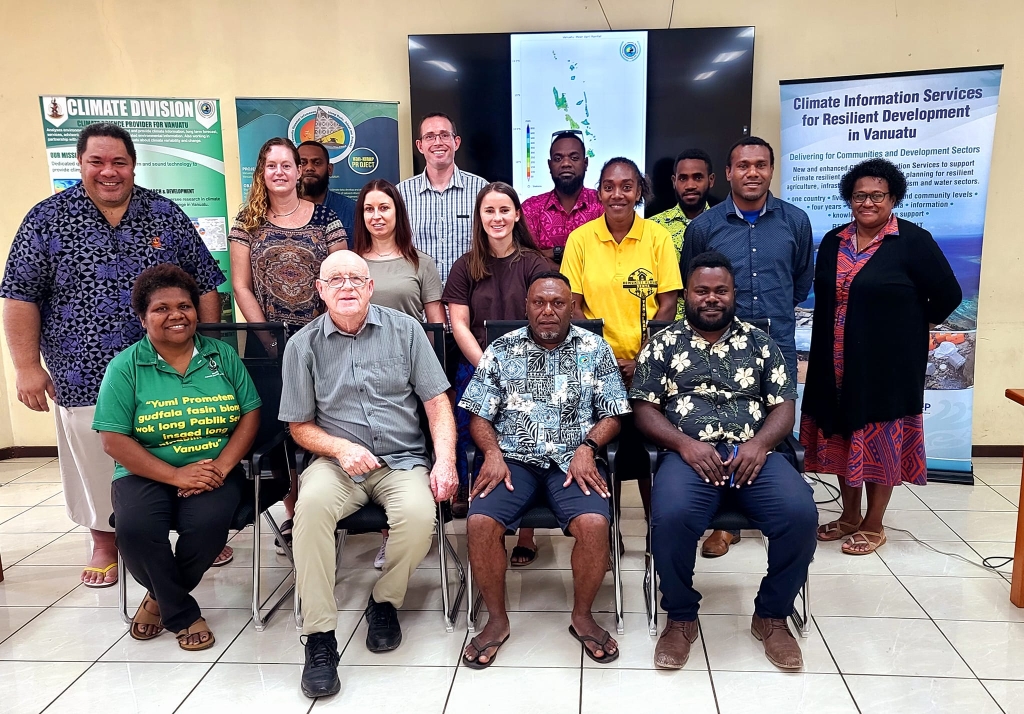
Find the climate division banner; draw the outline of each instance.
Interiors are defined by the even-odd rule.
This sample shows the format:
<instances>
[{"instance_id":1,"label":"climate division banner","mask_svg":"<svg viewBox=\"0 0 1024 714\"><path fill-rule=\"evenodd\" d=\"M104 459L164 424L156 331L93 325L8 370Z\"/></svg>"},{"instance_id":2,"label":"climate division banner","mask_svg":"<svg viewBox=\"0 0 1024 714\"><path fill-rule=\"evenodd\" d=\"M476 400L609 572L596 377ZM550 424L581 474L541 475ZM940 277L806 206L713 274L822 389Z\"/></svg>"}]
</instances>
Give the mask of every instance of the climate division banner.
<instances>
[{"instance_id":1,"label":"climate division banner","mask_svg":"<svg viewBox=\"0 0 1024 714\"><path fill-rule=\"evenodd\" d=\"M167 98L41 96L40 101L49 171L54 193L80 183L80 173L76 158L77 135L84 127L97 122L110 122L123 127L131 134L137 153L135 180L139 185L158 192L176 202L190 218L223 271L228 275L226 191L219 100ZM230 293L230 278L221 288L221 292Z\"/></svg>"},{"instance_id":2,"label":"climate division banner","mask_svg":"<svg viewBox=\"0 0 1024 714\"><path fill-rule=\"evenodd\" d=\"M816 245L826 232L853 219L849 208L839 196L839 179L849 167L868 158L883 157L898 165L908 177L908 192L895 214L929 229L953 267L965 295L962 303L949 319L932 332L927 369L924 419L929 473L966 480L971 472L971 435L978 299L985 210L1002 66L781 82L781 197L803 208L810 217ZM801 376L805 372L811 329L814 295L798 311L797 343ZM886 346L878 345L881 360Z\"/></svg>"},{"instance_id":3,"label":"climate division banner","mask_svg":"<svg viewBox=\"0 0 1024 714\"><path fill-rule=\"evenodd\" d=\"M297 145L308 140L318 141L327 148L333 170L329 188L354 199L364 184L372 179L382 178L397 184L399 177L398 104L394 102L343 100L238 98L236 102L243 200L248 193L259 151L264 142L273 137L287 137Z\"/></svg>"}]
</instances>

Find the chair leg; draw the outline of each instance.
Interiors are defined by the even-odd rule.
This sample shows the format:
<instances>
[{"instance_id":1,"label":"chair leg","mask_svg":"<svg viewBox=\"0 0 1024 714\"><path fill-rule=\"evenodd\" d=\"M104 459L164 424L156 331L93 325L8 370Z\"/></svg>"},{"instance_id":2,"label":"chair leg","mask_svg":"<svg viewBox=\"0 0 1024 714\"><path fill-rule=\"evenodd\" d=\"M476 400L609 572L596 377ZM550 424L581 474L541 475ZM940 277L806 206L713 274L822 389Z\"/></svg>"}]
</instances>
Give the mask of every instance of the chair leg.
<instances>
[{"instance_id":1,"label":"chair leg","mask_svg":"<svg viewBox=\"0 0 1024 714\"><path fill-rule=\"evenodd\" d=\"M800 602L799 606L794 605L794 610L791 617L802 638L807 638L810 633L810 618L811 616L809 598L809 574L807 579L801 588L797 596Z\"/></svg>"},{"instance_id":2,"label":"chair leg","mask_svg":"<svg viewBox=\"0 0 1024 714\"><path fill-rule=\"evenodd\" d=\"M343 554L347 539L348 531L343 529L336 532L336 552L335 575L335 588L340 581L341 575L341 565L343 557Z\"/></svg>"},{"instance_id":3,"label":"chair leg","mask_svg":"<svg viewBox=\"0 0 1024 714\"><path fill-rule=\"evenodd\" d=\"M649 635L653 637L658 635L657 610L657 576L653 552L651 552L647 558L644 581L645 604L647 615ZM653 536L651 527L649 524L649 534L652 539L653 545Z\"/></svg>"},{"instance_id":4,"label":"chair leg","mask_svg":"<svg viewBox=\"0 0 1024 714\"><path fill-rule=\"evenodd\" d=\"M435 534L437 539L438 554L441 584L442 588L442 612L445 624L445 628L448 633L454 632L454 626L453 619L449 616L450 608L450 598L447 567L446 557L447 553L444 544L445 536L444 531L443 516L440 503L438 504L436 518Z\"/></svg>"},{"instance_id":5,"label":"chair leg","mask_svg":"<svg viewBox=\"0 0 1024 714\"><path fill-rule=\"evenodd\" d=\"M130 627L132 623L132 618L128 616L127 603L127 580L128 574L125 569L123 559L119 550L118 552L117 566L118 572L119 610L120 616L124 623Z\"/></svg>"},{"instance_id":6,"label":"chair leg","mask_svg":"<svg viewBox=\"0 0 1024 714\"><path fill-rule=\"evenodd\" d=\"M467 630L470 635L476 633L477 606L472 573L472 560L467 557L466 576L467 608Z\"/></svg>"},{"instance_id":7,"label":"chair leg","mask_svg":"<svg viewBox=\"0 0 1024 714\"><path fill-rule=\"evenodd\" d=\"M615 593L615 603L616 631L618 635L624 635L624 609L621 570L621 558L618 545L620 537L618 507L614 486L610 489L611 495L611 507L612 537L611 550L613 566L613 581ZM614 485L615 477L613 472L611 481Z\"/></svg>"}]
</instances>

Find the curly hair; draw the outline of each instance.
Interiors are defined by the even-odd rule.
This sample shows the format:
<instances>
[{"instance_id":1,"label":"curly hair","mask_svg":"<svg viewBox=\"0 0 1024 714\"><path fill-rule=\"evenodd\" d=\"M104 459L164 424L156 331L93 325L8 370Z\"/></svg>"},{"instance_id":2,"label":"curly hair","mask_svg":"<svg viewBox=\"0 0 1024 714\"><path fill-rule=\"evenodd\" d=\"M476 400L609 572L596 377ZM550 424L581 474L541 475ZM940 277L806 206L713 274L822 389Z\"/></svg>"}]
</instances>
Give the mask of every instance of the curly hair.
<instances>
[{"instance_id":1,"label":"curly hair","mask_svg":"<svg viewBox=\"0 0 1024 714\"><path fill-rule=\"evenodd\" d=\"M264 222L269 205L269 200L264 175L266 164L266 158L273 146L283 146L291 151L294 157L295 166L298 167L300 159L297 148L290 139L282 137L274 137L265 142L261 148L253 175L253 180L246 199L238 214L236 219L247 233L252 233ZM298 196L302 197L302 188L301 181L297 181L296 189Z\"/></svg>"},{"instance_id":2,"label":"curly hair","mask_svg":"<svg viewBox=\"0 0 1024 714\"><path fill-rule=\"evenodd\" d=\"M145 269L136 279L133 285L131 297L131 304L133 309L140 318L145 316L153 293L163 288L179 288L188 292L194 307L198 310L200 298L200 293L197 283L191 275L178 266L170 263L162 263Z\"/></svg>"},{"instance_id":3,"label":"curly hair","mask_svg":"<svg viewBox=\"0 0 1024 714\"><path fill-rule=\"evenodd\" d=\"M640 191L640 196L634 207L652 199L654 194L650 178L643 173L634 161L625 157L615 157L607 161L603 166L600 173L597 189L600 193L600 187L606 173L613 165L624 165L633 171L636 176Z\"/></svg>"},{"instance_id":4,"label":"curly hair","mask_svg":"<svg viewBox=\"0 0 1024 714\"><path fill-rule=\"evenodd\" d=\"M893 201L894 207L899 205L905 196L907 189L907 183L905 175L896 165L886 159L878 158L872 158L859 163L850 168L842 177L840 183L840 193L843 199L847 204L851 204L855 183L862 178L877 178L885 181L888 186L888 192Z\"/></svg>"}]
</instances>

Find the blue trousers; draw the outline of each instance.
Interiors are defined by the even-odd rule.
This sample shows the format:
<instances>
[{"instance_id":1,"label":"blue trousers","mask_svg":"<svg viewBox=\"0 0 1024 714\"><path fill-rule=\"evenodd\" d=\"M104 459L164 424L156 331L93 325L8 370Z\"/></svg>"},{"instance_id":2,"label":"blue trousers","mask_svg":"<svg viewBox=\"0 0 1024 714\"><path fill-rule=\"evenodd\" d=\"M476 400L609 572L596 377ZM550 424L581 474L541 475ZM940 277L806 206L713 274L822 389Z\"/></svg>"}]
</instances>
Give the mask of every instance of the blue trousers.
<instances>
[{"instance_id":1,"label":"blue trousers","mask_svg":"<svg viewBox=\"0 0 1024 714\"><path fill-rule=\"evenodd\" d=\"M662 606L670 619L678 621L696 620L701 594L692 587L697 544L724 500L742 512L768 538L768 569L755 600L755 613L762 618L786 618L792 613L795 598L806 578L816 545L817 512L811 489L783 455L771 452L754 483L735 490L707 483L675 452L667 452L660 457L652 488L652 547L662 595Z\"/></svg>"}]
</instances>

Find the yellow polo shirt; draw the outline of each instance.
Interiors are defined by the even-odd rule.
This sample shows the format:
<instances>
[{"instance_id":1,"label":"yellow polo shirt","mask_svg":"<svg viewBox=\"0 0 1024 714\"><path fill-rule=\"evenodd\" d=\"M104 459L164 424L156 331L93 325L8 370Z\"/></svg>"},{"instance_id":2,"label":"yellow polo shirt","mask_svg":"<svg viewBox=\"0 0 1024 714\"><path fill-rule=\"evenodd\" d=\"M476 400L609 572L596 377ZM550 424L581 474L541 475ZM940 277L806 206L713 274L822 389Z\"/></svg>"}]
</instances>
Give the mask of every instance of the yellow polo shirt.
<instances>
[{"instance_id":1,"label":"yellow polo shirt","mask_svg":"<svg viewBox=\"0 0 1024 714\"><path fill-rule=\"evenodd\" d=\"M587 319L605 319L604 336L618 359L635 359L641 344L641 301L637 294L652 293L645 299L647 320L654 320L658 309L656 294L680 290L682 286L677 254L667 229L637 214L630 230L620 243L616 242L608 229L603 216L584 224L569 234L560 270L570 281L572 292L582 294L584 299L583 312Z\"/></svg>"}]
</instances>

